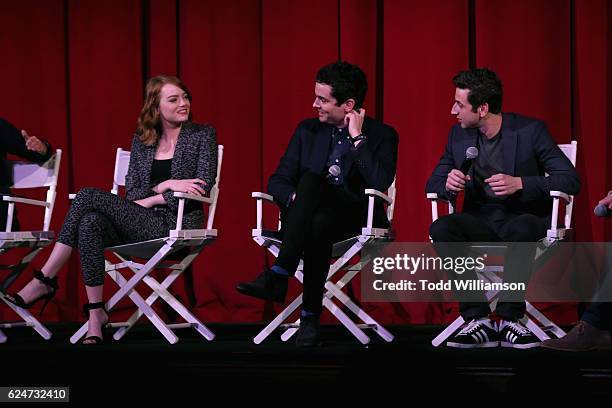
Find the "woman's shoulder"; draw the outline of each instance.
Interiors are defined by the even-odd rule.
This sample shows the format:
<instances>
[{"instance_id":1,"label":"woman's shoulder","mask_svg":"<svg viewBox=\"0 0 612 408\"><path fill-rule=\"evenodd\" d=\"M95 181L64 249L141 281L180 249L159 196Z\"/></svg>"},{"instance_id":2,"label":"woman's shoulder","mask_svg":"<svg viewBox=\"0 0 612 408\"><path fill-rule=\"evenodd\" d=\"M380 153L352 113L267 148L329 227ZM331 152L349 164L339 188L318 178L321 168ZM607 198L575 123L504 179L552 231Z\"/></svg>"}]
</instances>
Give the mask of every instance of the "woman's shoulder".
<instances>
[{"instance_id":1,"label":"woman's shoulder","mask_svg":"<svg viewBox=\"0 0 612 408\"><path fill-rule=\"evenodd\" d=\"M191 122L189 122L185 124L184 123L183 127L186 134L196 137L210 137L215 135L216 131L214 127L210 124L202 124Z\"/></svg>"}]
</instances>

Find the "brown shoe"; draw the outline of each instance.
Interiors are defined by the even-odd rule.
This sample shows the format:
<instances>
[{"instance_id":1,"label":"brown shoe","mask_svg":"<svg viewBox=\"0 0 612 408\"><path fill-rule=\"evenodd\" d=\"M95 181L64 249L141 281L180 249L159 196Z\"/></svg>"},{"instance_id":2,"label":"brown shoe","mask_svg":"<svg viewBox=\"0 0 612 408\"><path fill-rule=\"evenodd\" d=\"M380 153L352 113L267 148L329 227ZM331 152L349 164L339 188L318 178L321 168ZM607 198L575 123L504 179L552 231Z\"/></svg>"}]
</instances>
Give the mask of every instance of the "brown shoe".
<instances>
[{"instance_id":1,"label":"brown shoe","mask_svg":"<svg viewBox=\"0 0 612 408\"><path fill-rule=\"evenodd\" d=\"M541 347L555 350L566 351L584 351L610 348L612 345L611 333L607 330L601 330L584 321L579 321L578 324L569 331L566 336L558 339L549 339L542 342Z\"/></svg>"}]
</instances>

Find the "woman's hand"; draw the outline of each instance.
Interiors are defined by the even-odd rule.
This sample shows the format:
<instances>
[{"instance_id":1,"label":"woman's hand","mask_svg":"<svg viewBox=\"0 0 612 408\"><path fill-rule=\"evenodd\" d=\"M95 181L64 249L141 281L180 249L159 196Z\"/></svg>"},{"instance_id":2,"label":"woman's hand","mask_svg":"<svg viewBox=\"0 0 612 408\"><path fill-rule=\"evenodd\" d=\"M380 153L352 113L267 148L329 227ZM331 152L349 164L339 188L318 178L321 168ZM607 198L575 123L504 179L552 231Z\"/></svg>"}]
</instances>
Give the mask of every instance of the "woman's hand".
<instances>
[{"instance_id":1,"label":"woman's hand","mask_svg":"<svg viewBox=\"0 0 612 408\"><path fill-rule=\"evenodd\" d=\"M204 181L200 179L186 179L178 180L172 179L174 180L167 180L166 182L169 189L176 192L181 192L199 196L205 195L205 190L200 186L207 185Z\"/></svg>"}]
</instances>

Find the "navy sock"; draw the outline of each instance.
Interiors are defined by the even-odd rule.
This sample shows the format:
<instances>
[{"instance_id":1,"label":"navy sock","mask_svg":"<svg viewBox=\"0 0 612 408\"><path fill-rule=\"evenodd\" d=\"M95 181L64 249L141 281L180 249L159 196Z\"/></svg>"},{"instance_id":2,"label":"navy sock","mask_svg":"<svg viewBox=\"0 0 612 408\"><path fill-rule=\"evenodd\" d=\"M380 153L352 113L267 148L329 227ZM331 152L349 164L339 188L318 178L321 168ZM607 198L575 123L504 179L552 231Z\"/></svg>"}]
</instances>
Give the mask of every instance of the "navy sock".
<instances>
[{"instance_id":1,"label":"navy sock","mask_svg":"<svg viewBox=\"0 0 612 408\"><path fill-rule=\"evenodd\" d=\"M273 265L270 269L275 273L280 275L289 276L290 274L288 271L281 267L276 265Z\"/></svg>"},{"instance_id":2,"label":"navy sock","mask_svg":"<svg viewBox=\"0 0 612 408\"><path fill-rule=\"evenodd\" d=\"M303 309L301 312L301 317L318 317L319 314L317 313L310 312Z\"/></svg>"}]
</instances>

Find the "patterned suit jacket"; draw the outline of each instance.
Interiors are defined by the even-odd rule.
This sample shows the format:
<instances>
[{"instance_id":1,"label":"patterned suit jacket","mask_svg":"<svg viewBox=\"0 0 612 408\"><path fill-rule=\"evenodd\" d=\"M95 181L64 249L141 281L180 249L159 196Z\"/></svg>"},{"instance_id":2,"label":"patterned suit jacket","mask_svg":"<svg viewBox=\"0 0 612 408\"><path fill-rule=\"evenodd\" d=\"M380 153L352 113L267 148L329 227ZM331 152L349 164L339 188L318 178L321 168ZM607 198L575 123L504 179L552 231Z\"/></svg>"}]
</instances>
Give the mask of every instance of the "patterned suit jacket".
<instances>
[{"instance_id":1,"label":"patterned suit jacket","mask_svg":"<svg viewBox=\"0 0 612 408\"><path fill-rule=\"evenodd\" d=\"M182 126L176 145L171 167L171 179L191 179L198 178L203 180L207 183L203 188L208 196L214 184L216 176L218 150L215 129L211 126L188 122ZM128 172L126 176L126 200L135 201L154 195L151 183L151 171L157 147L157 143L151 146L144 145L140 140L138 135L134 135L132 145ZM201 228L204 216L201 204L198 202L195 211L186 211L183 220L183 229L194 229ZM169 190L162 194L167 204L163 211L176 222L176 215L178 211L178 199L172 196L174 192ZM189 209L193 206L195 202L190 202Z\"/></svg>"}]
</instances>

